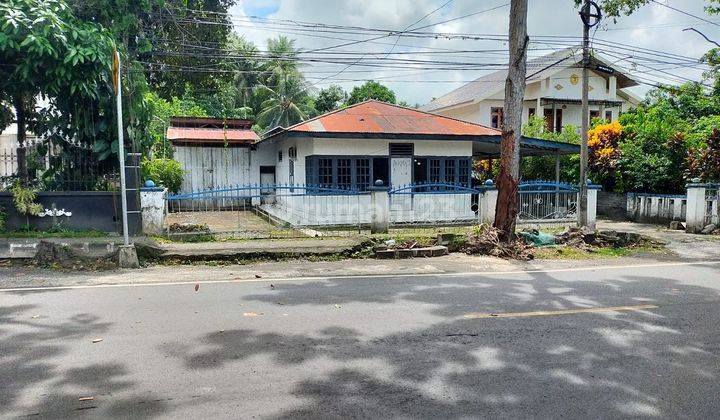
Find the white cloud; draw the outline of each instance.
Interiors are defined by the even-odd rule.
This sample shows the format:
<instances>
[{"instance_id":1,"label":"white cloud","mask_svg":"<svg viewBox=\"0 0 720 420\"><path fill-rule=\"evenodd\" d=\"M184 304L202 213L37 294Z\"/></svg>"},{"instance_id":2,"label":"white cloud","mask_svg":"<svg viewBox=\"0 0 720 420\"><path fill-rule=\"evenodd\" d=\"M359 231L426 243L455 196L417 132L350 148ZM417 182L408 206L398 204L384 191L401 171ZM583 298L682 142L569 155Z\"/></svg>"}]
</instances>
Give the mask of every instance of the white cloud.
<instances>
[{"instance_id":1,"label":"white cloud","mask_svg":"<svg viewBox=\"0 0 720 420\"><path fill-rule=\"evenodd\" d=\"M240 0L231 13L246 16L246 11L277 5L277 10L267 17L336 24L400 30L443 4L444 0L261 0ZM696 27L710 37L720 40L720 28L694 19L656 4L648 4L631 16L618 18L615 24L609 18L595 34L598 39L698 58L712 46L695 33L683 32L683 28L690 26ZM337 78L375 78L391 87L403 101L423 103L479 76L483 72L473 71L440 71L419 73L410 68L380 69L355 65ZM581 24L572 0L530 0L528 24L530 37L544 35L581 36ZM498 34L507 33L508 7L426 29L440 32ZM413 51L409 46L474 50L481 49L507 49L506 43L497 41L455 40L425 38L419 39L402 37L393 51ZM421 26L500 5L505 0L455 0L446 7L438 11L416 26ZM355 39L362 38L355 34L329 34L313 33L317 36L286 35L297 39L297 46L307 50L335 45L345 41L320 38L316 35L334 36ZM235 28L239 33L263 48L267 38L280 35L279 31L269 31L261 24L257 23ZM465 54L461 57L442 57L446 60L500 63L507 59L505 53L487 54ZM673 0L672 6L705 17L702 0ZM373 43L363 43L341 48L346 51L375 52L389 51L392 46ZM318 63L307 68L310 77L329 75L345 66ZM699 78L699 70L673 69L668 72L692 78ZM387 37L377 41L391 44L396 41L396 37ZM439 59L437 55L431 56L413 55L418 59ZM339 83L347 89L360 82ZM620 49L604 46L613 53L623 53ZM434 83L438 80L453 81L445 83ZM644 94L645 88L635 93ZM638 67L638 71L648 70ZM402 83L397 80L411 81Z\"/></svg>"}]
</instances>

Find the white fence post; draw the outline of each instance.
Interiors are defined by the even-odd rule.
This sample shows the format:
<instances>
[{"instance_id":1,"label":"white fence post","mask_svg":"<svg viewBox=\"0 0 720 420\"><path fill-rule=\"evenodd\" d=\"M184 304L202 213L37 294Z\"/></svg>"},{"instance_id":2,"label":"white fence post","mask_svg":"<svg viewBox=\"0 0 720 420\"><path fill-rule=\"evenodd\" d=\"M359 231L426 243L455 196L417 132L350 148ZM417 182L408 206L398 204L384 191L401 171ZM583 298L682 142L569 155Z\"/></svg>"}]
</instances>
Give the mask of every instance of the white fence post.
<instances>
[{"instance_id":1,"label":"white fence post","mask_svg":"<svg viewBox=\"0 0 720 420\"><path fill-rule=\"evenodd\" d=\"M686 224L686 232L691 233L697 233L704 229L706 212L706 184L694 183L686 185L687 191Z\"/></svg>"},{"instance_id":2,"label":"white fence post","mask_svg":"<svg viewBox=\"0 0 720 420\"><path fill-rule=\"evenodd\" d=\"M165 201L167 190L165 188L150 186L152 187L144 187L140 189L141 212L142 218L142 233L155 235L163 233L166 213L166 205Z\"/></svg>"},{"instance_id":3,"label":"white fence post","mask_svg":"<svg viewBox=\"0 0 720 420\"><path fill-rule=\"evenodd\" d=\"M494 224L496 206L498 195L498 191L491 180L485 181L485 191L479 198L479 215L478 220L480 224Z\"/></svg>"},{"instance_id":4,"label":"white fence post","mask_svg":"<svg viewBox=\"0 0 720 420\"><path fill-rule=\"evenodd\" d=\"M382 181L380 181L375 185L370 187L369 189L371 193L371 208L372 212L371 225L371 233L387 233L389 229L389 209L390 205L389 200L389 188L383 185Z\"/></svg>"},{"instance_id":5,"label":"white fence post","mask_svg":"<svg viewBox=\"0 0 720 420\"><path fill-rule=\"evenodd\" d=\"M597 212L597 198L598 192L602 187L599 185L588 185L587 206L587 224L588 228L593 230L596 228Z\"/></svg>"}]
</instances>

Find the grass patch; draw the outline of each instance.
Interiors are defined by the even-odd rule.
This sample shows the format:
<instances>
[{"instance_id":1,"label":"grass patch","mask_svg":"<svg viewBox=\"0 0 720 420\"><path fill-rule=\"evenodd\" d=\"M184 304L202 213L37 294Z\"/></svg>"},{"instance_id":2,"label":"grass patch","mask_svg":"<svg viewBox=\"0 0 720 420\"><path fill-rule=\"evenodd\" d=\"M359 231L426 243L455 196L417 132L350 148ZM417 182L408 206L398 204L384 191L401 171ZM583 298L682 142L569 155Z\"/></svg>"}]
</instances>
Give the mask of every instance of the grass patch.
<instances>
[{"instance_id":1,"label":"grass patch","mask_svg":"<svg viewBox=\"0 0 720 420\"><path fill-rule=\"evenodd\" d=\"M592 248L589 250L559 245L557 246L550 246L537 248L534 253L535 259L542 259L546 260L557 259L583 260L590 259L608 259L624 257L631 257L643 254L660 254L665 251L664 247L656 245L646 245L630 247L606 248Z\"/></svg>"},{"instance_id":2,"label":"grass patch","mask_svg":"<svg viewBox=\"0 0 720 420\"><path fill-rule=\"evenodd\" d=\"M55 229L44 231L28 230L21 230L0 232L0 238L40 238L38 239L47 238L90 238L105 237L109 236L108 233L96 230L81 230L59 229Z\"/></svg>"}]
</instances>

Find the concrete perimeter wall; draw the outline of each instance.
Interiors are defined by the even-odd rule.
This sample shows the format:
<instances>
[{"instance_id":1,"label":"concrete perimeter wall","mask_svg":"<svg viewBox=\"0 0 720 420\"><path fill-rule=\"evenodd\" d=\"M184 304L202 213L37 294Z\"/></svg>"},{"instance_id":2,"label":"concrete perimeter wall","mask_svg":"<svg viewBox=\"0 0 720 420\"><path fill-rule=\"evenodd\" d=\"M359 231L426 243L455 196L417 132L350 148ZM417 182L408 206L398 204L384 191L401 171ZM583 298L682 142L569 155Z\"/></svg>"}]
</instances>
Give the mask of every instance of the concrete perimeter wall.
<instances>
[{"instance_id":1,"label":"concrete perimeter wall","mask_svg":"<svg viewBox=\"0 0 720 420\"><path fill-rule=\"evenodd\" d=\"M370 193L355 195L325 195L269 196L261 208L272 216L297 226L320 226L367 225L372 223L373 210ZM477 222L478 216L472 208L472 197L471 193L453 194L430 194L417 193L413 194L390 194L389 223L446 223Z\"/></svg>"},{"instance_id":2,"label":"concrete perimeter wall","mask_svg":"<svg viewBox=\"0 0 720 420\"><path fill-rule=\"evenodd\" d=\"M11 192L0 192L0 205L7 216L5 230L19 230L23 228L28 220L31 227L37 230L46 230L52 228L55 222L61 228L76 230L87 230L91 229L111 233L121 233L122 228L121 215L121 201L119 192L99 192L95 191L83 192L38 192L36 202L40 203L46 213L56 210L58 214L54 219L50 214L42 217L31 216L27 219L16 211ZM140 214L129 214L129 230L131 235L138 234L141 230Z\"/></svg>"},{"instance_id":3,"label":"concrete perimeter wall","mask_svg":"<svg viewBox=\"0 0 720 420\"><path fill-rule=\"evenodd\" d=\"M625 220L627 217L627 202L628 198L626 193L622 193L599 191L598 190L597 211L598 216L604 216L602 217L618 220Z\"/></svg>"}]
</instances>

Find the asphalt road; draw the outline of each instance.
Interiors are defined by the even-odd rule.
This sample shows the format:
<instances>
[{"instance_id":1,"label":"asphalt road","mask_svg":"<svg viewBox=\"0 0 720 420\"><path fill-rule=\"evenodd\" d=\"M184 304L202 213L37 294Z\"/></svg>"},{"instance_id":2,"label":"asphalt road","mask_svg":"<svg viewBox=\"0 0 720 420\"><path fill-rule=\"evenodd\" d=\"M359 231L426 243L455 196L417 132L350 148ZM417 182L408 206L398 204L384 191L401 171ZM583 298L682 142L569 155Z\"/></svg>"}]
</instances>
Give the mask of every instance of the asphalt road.
<instances>
[{"instance_id":1,"label":"asphalt road","mask_svg":"<svg viewBox=\"0 0 720 420\"><path fill-rule=\"evenodd\" d=\"M0 291L0 416L85 417L252 418L416 418L439 417L586 418L611 417L718 418L720 401L720 263L472 275L418 276L340 279L286 280L271 286L265 281L201 284L197 293L191 284L135 285Z\"/></svg>"}]
</instances>

